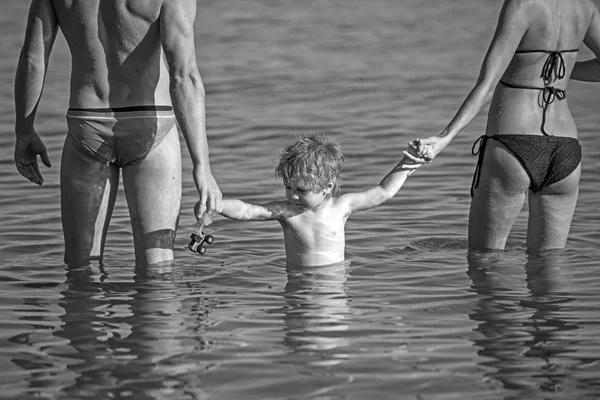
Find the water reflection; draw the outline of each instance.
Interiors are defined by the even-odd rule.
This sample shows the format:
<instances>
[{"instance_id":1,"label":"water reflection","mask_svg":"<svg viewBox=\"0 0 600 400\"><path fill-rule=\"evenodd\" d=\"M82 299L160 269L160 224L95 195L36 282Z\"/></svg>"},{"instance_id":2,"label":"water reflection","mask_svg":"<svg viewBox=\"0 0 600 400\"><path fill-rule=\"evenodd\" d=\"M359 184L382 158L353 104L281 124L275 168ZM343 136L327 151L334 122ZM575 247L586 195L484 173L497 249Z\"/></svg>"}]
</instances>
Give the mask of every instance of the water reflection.
<instances>
[{"instance_id":1,"label":"water reflection","mask_svg":"<svg viewBox=\"0 0 600 400\"><path fill-rule=\"evenodd\" d=\"M68 348L60 356L69 359L67 367L74 377L73 382L62 390L61 397L67 399L129 398L142 399L174 398L187 400L191 394L188 388L193 386L196 393L201 392L201 386L197 381L197 369L203 367L197 354L206 347L206 342L195 325L190 333L186 333L186 321L198 323L191 314L197 314L202 320L211 310L202 308L206 304L198 293L198 287L175 280L162 270L149 276L147 268L137 268L133 282L112 283L107 275L97 274L90 268L70 269L67 273L67 285L58 304L66 311L61 317L62 329L56 332L56 336L66 339ZM195 354L196 361L193 365L185 359L190 354ZM184 310L185 299L193 301L190 310Z\"/></svg>"},{"instance_id":2,"label":"water reflection","mask_svg":"<svg viewBox=\"0 0 600 400\"><path fill-rule=\"evenodd\" d=\"M577 333L579 323L575 312L575 298L570 292L568 253L563 250L526 255L524 272L520 267L522 260L515 264L515 258L503 253L472 253L468 255L468 274L472 281L472 287L479 296L476 307L470 318L478 322L476 330L482 336L474 342L482 349L477 353L485 360L479 364L490 370L486 377L491 378L491 383L512 391L506 398L545 398L551 394L577 392L577 382L570 365L578 344Z\"/></svg>"},{"instance_id":3,"label":"water reflection","mask_svg":"<svg viewBox=\"0 0 600 400\"><path fill-rule=\"evenodd\" d=\"M348 274L349 262L345 262L327 266L298 268L293 266L287 266L287 282L284 295L286 306L284 312L285 335L284 342L295 355L305 355L310 357L309 364L327 366L337 364L346 358L343 348L348 346L349 342L344 336L344 332L348 331L349 325L347 318L349 313L348 298L345 287Z\"/></svg>"}]
</instances>

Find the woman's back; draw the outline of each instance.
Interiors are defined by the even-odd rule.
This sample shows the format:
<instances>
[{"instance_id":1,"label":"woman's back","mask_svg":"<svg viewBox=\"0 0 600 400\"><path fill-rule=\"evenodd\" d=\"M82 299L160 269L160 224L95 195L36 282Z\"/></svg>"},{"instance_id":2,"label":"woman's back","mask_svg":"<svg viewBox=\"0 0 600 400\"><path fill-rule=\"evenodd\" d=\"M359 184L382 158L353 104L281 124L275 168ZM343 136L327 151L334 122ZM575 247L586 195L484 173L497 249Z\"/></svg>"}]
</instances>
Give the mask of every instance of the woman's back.
<instances>
[{"instance_id":1,"label":"woman's back","mask_svg":"<svg viewBox=\"0 0 600 400\"><path fill-rule=\"evenodd\" d=\"M501 134L543 134L576 137L576 126L564 97L569 77L577 60L578 51L586 35L595 7L590 0L576 0L567 2L560 0L536 0L532 1L510 0L519 3L515 9L519 11L506 16L508 24L526 24L526 29L513 56L500 81L492 101L487 128L488 135Z\"/></svg>"}]
</instances>

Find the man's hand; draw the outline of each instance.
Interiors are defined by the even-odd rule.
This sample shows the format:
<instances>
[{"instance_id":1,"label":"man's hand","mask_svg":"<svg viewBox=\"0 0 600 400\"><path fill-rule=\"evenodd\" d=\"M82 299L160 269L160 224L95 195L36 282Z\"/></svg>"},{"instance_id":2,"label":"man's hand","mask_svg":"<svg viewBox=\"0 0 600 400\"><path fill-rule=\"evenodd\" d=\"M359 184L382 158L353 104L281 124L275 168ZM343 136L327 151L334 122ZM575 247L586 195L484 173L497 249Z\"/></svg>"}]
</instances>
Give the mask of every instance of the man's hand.
<instances>
[{"instance_id":1,"label":"man's hand","mask_svg":"<svg viewBox=\"0 0 600 400\"><path fill-rule=\"evenodd\" d=\"M214 178L210 170L204 170L200 168L196 168L193 173L195 183L199 193L199 201L197 205L194 209L195 217L199 220L205 213L210 214L220 211L222 207L222 194L215 179Z\"/></svg>"},{"instance_id":2,"label":"man's hand","mask_svg":"<svg viewBox=\"0 0 600 400\"><path fill-rule=\"evenodd\" d=\"M29 133L17 135L14 154L14 158L17 169L23 176L32 182L41 185L44 181L39 169L37 157L39 155L41 160L46 167L51 167L51 163L47 153L46 148L42 140L33 129Z\"/></svg>"}]
</instances>

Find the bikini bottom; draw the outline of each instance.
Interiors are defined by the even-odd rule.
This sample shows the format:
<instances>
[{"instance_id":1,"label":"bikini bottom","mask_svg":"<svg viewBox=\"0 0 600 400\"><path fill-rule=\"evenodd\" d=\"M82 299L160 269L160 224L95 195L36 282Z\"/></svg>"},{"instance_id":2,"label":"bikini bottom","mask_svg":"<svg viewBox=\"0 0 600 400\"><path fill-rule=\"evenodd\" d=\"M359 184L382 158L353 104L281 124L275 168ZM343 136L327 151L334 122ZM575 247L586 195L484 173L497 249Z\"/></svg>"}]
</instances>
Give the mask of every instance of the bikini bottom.
<instances>
[{"instance_id":1,"label":"bikini bottom","mask_svg":"<svg viewBox=\"0 0 600 400\"><path fill-rule=\"evenodd\" d=\"M175 117L171 106L136 106L134 107L91 109L81 109L69 108L66 115L68 130L68 134L73 140L77 149L86 156L96 161L112 163L120 167L140 163L154 147L158 145L175 125Z\"/></svg>"},{"instance_id":2,"label":"bikini bottom","mask_svg":"<svg viewBox=\"0 0 600 400\"><path fill-rule=\"evenodd\" d=\"M580 163L582 155L581 147L577 138L543 135L514 134L510 135L481 136L474 144L472 150L472 155L479 155L471 189L471 197L473 197L473 189L478 186L486 142L489 138L499 141L516 157L527 173L531 181L530 190L536 192L547 186L566 178L577 168ZM479 143L479 148L475 149Z\"/></svg>"}]
</instances>

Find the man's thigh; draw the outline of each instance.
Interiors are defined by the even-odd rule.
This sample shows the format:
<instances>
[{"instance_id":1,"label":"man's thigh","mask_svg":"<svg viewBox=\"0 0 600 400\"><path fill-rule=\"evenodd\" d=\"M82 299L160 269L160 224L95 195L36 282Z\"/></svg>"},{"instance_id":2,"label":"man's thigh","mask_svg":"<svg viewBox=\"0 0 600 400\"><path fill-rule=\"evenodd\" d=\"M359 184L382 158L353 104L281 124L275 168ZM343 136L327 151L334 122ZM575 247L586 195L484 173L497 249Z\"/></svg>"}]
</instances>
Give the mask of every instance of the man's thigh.
<instances>
[{"instance_id":1,"label":"man's thigh","mask_svg":"<svg viewBox=\"0 0 600 400\"><path fill-rule=\"evenodd\" d=\"M131 218L137 259L144 258L143 262L153 263L171 259L180 210L182 185L182 170L180 144L177 129L175 125L162 141L151 150L142 162L134 165L129 165L123 168L123 176L124 186Z\"/></svg>"},{"instance_id":2,"label":"man's thigh","mask_svg":"<svg viewBox=\"0 0 600 400\"><path fill-rule=\"evenodd\" d=\"M68 135L64 145L61 161L60 181L62 222L65 242L65 260L68 264L75 263L85 263L91 259L101 259L106 236L117 193L119 174L118 168L111 164L94 160L81 152L74 142L72 138Z\"/></svg>"}]
</instances>

